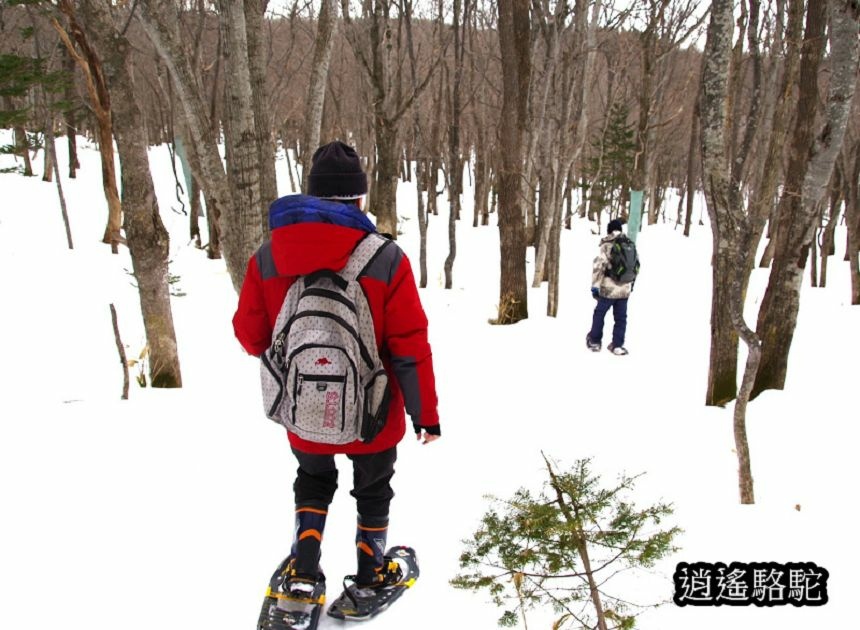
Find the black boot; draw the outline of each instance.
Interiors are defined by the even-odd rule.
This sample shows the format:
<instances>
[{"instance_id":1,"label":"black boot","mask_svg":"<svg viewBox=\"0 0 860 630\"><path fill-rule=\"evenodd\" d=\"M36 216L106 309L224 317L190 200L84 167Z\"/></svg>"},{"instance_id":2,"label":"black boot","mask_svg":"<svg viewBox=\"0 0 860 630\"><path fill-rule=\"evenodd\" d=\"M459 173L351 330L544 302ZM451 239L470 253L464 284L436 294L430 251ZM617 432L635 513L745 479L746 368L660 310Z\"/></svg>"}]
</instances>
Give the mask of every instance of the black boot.
<instances>
[{"instance_id":1,"label":"black boot","mask_svg":"<svg viewBox=\"0 0 860 630\"><path fill-rule=\"evenodd\" d=\"M358 569L356 577L356 584L362 588L380 586L397 582L400 578L396 574L400 572L397 564L389 562L385 555L388 527L388 521L387 517L368 518L359 516L356 533L357 561ZM389 564L394 564L390 569Z\"/></svg>"},{"instance_id":2,"label":"black boot","mask_svg":"<svg viewBox=\"0 0 860 630\"><path fill-rule=\"evenodd\" d=\"M327 510L307 506L296 508L295 523L295 534L291 552L293 563L292 571L296 575L308 579L315 579L321 574L319 564L321 553L321 543L327 514Z\"/></svg>"}]
</instances>

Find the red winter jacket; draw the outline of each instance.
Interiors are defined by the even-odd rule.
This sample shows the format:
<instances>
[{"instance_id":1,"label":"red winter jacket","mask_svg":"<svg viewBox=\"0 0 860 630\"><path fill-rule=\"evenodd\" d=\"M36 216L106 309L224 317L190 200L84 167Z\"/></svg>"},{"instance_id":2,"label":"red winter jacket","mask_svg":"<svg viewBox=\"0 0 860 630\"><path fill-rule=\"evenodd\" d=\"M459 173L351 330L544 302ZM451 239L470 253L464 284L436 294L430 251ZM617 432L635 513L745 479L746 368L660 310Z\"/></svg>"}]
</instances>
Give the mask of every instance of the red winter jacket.
<instances>
[{"instance_id":1,"label":"red winter jacket","mask_svg":"<svg viewBox=\"0 0 860 630\"><path fill-rule=\"evenodd\" d=\"M380 452L397 444L405 434L405 406L414 425L438 432L437 402L431 352L427 331L428 322L422 307L409 260L394 242L359 281L365 292L373 317L377 345L389 377L391 401L386 425L377 437L368 444L357 441L342 446L309 442L288 431L291 447L303 452L321 454L358 454ZM367 221L356 207L302 196L292 196L281 200L290 200L292 207L306 200L313 212L300 212L280 227L273 226L271 240L263 244L249 261L233 323L235 335L247 352L259 357L271 345L273 328L286 293L297 276L321 269L342 270L358 241L367 233L361 221L343 222L338 219L344 213L354 212ZM326 210L335 208L335 214L329 215Z\"/></svg>"}]
</instances>

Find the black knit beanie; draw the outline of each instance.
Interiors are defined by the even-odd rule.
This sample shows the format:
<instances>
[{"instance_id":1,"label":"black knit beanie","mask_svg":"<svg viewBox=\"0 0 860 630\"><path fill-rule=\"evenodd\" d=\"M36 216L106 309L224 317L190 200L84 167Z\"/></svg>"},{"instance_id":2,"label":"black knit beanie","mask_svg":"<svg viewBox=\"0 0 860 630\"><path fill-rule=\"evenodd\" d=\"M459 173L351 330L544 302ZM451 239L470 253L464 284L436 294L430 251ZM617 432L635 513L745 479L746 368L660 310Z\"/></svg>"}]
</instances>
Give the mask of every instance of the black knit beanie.
<instances>
[{"instance_id":1,"label":"black knit beanie","mask_svg":"<svg viewBox=\"0 0 860 630\"><path fill-rule=\"evenodd\" d=\"M609 222L607 226L607 234L611 234L614 232L621 232L623 229L623 222L617 219L614 219Z\"/></svg>"},{"instance_id":2,"label":"black knit beanie","mask_svg":"<svg viewBox=\"0 0 860 630\"><path fill-rule=\"evenodd\" d=\"M339 141L335 141L318 148L313 156L308 182L308 194L316 197L333 198L349 198L360 197L368 192L367 175L363 172L359 158L355 150L351 147Z\"/></svg>"}]
</instances>

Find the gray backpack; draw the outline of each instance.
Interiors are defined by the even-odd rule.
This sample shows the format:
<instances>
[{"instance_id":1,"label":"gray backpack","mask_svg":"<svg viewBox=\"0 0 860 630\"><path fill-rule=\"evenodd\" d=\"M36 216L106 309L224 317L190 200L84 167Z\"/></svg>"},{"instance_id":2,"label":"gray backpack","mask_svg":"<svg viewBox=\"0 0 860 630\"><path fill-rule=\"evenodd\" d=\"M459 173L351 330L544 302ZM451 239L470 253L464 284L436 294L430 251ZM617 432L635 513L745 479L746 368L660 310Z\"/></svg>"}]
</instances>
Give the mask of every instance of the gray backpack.
<instances>
[{"instance_id":1,"label":"gray backpack","mask_svg":"<svg viewBox=\"0 0 860 630\"><path fill-rule=\"evenodd\" d=\"M287 292L275 324L271 347L262 355L261 374L264 407L266 415L303 439L324 444L344 444L359 440L370 443L383 427L387 416L389 399L388 378L378 354L371 311L363 290L358 280L373 259L391 241L376 233L369 233L356 247L342 271L322 270L298 277Z\"/></svg>"}]
</instances>

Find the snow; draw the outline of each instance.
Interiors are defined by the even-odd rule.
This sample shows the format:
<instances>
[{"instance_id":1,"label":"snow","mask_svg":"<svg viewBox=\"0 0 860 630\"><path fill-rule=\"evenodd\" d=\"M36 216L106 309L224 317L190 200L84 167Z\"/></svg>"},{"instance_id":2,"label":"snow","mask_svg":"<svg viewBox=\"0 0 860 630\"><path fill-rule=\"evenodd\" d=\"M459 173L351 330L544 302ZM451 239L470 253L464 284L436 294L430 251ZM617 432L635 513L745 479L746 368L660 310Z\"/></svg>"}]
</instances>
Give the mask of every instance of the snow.
<instances>
[{"instance_id":1,"label":"snow","mask_svg":"<svg viewBox=\"0 0 860 630\"><path fill-rule=\"evenodd\" d=\"M711 239L707 219L685 240L671 222L645 227L638 240L643 270L629 305L628 357L586 351L584 339L591 318L590 270L599 237L584 220L563 232L560 316L545 317L546 287L529 290L529 319L511 327L490 326L498 295L498 232L494 227L472 228L467 193L451 290L444 290L442 265L447 252L447 217L430 217L429 287L420 292L430 323L444 438L424 447L408 437L399 448L389 543L415 546L422 564L422 579L397 605L373 622L374 629L494 628L500 613L486 594L455 590L448 582L458 571L458 557L489 504L485 495L508 497L521 485L538 490L544 479L542 451L564 467L585 456L609 484L619 473L641 474L634 499L641 507L660 500L673 503L680 550L641 577L624 596L633 601L671 600L673 571L678 562L812 561L830 572L828 605L821 607L678 607L671 603L641 614L636 626L648 630L844 627L855 617L852 599L859 591L850 486L857 481L856 350L860 341L860 309L850 306L844 227L839 227L826 290L805 287L785 392L766 392L749 407L748 426L757 503L739 505L731 410L704 407L709 341ZM10 174L0 174L0 285L4 295L0 333L0 507L0 627L14 629L45 623L72 630L199 628L231 630L254 627L269 575L289 550L293 527L292 482L295 466L282 430L261 414L257 360L244 354L232 335L231 319L237 300L222 261L210 261L187 240L187 217L180 212L166 146L152 148L151 161L163 218L171 234L171 273L179 277L172 302L184 387L177 390L142 389L132 380L129 401L120 400L122 377L108 308L114 303L128 357L136 357L146 343L127 249L114 256L101 241L106 217L97 152L88 144L80 149L83 167L75 181L62 176L76 249L68 250L54 183ZM323 565L333 599L343 575L354 571L354 514L348 461L339 459L343 471L323 543ZM418 266L418 232L414 186L399 187L400 244ZM754 271L747 314L753 319L767 280L767 270ZM531 627L550 627L551 614L537 611L528 617ZM289 193L284 160L277 162L282 195ZM342 628L343 623L323 617L320 628Z\"/></svg>"}]
</instances>

